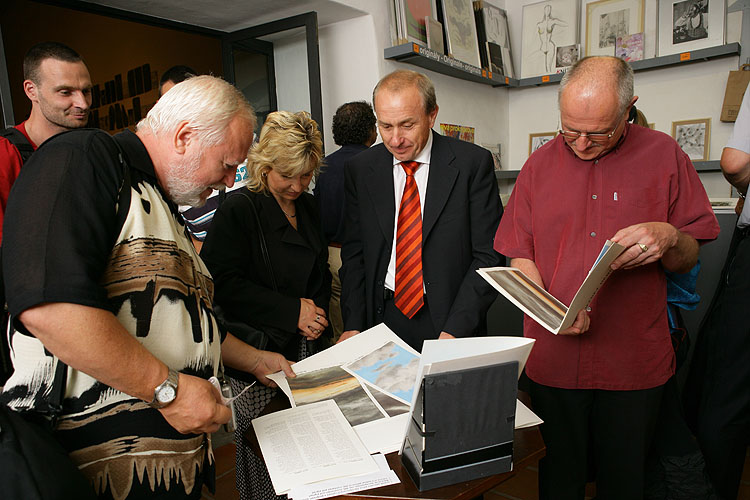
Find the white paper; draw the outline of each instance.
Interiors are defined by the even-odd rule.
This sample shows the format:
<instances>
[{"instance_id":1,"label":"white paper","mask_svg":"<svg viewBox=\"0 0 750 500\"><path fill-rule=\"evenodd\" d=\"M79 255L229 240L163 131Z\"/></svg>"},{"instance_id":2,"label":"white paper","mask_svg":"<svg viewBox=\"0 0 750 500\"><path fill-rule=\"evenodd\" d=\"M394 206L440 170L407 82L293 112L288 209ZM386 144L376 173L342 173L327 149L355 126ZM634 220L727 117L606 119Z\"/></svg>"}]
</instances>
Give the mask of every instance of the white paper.
<instances>
[{"instance_id":1,"label":"white paper","mask_svg":"<svg viewBox=\"0 0 750 500\"><path fill-rule=\"evenodd\" d=\"M292 487L317 481L377 472L379 469L333 400L327 400L320 402L280 411L254 419L252 423L272 482L277 495L285 494Z\"/></svg>"},{"instance_id":2,"label":"white paper","mask_svg":"<svg viewBox=\"0 0 750 500\"><path fill-rule=\"evenodd\" d=\"M293 365L295 373L300 374L336 366L346 365L376 350L391 341L418 356L418 352L413 349L388 328L385 324L380 324L340 343L330 347ZM408 423L409 414L405 413L391 418L385 418L375 421L355 426L355 431L370 453L388 453L399 450L401 445L403 436ZM269 376L287 396L294 407L294 402L290 388L283 372L278 372Z\"/></svg>"},{"instance_id":3,"label":"white paper","mask_svg":"<svg viewBox=\"0 0 750 500\"><path fill-rule=\"evenodd\" d=\"M541 424L544 422L538 416L520 401L518 399L516 403L515 429L519 429L536 426Z\"/></svg>"},{"instance_id":4,"label":"white paper","mask_svg":"<svg viewBox=\"0 0 750 500\"><path fill-rule=\"evenodd\" d=\"M318 482L293 488L287 494L290 499L299 500L316 500L379 487L398 483L399 479L395 472L389 468L387 461L384 455L376 453L373 457L380 470L374 473L331 480Z\"/></svg>"}]
</instances>

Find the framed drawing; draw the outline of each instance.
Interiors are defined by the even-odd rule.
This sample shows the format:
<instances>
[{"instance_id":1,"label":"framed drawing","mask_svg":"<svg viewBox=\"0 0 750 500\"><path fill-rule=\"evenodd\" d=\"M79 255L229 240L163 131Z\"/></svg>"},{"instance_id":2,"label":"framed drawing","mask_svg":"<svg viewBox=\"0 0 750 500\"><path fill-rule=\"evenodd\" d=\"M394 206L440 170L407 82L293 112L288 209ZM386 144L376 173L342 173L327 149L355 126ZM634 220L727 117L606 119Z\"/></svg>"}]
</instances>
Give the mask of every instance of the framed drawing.
<instances>
[{"instance_id":1,"label":"framed drawing","mask_svg":"<svg viewBox=\"0 0 750 500\"><path fill-rule=\"evenodd\" d=\"M557 133L555 130L555 132L551 132L533 133L529 134L529 156L538 149L548 142L552 140L556 137Z\"/></svg>"},{"instance_id":2,"label":"framed drawing","mask_svg":"<svg viewBox=\"0 0 750 500\"><path fill-rule=\"evenodd\" d=\"M485 51L488 63L488 68L494 73L500 74L514 78L512 64L510 58L510 41L507 15L506 11L488 3L479 0L474 2L474 6L476 14L477 22L482 24L479 29L484 36L485 44L479 49ZM498 67L496 64L498 60L502 60L502 65ZM493 66L493 56L495 64Z\"/></svg>"},{"instance_id":3,"label":"framed drawing","mask_svg":"<svg viewBox=\"0 0 750 500\"><path fill-rule=\"evenodd\" d=\"M725 44L725 20L726 0L658 0L658 55L661 56L721 45Z\"/></svg>"},{"instance_id":4,"label":"framed drawing","mask_svg":"<svg viewBox=\"0 0 750 500\"><path fill-rule=\"evenodd\" d=\"M522 23L521 78L525 78L556 73L555 65L558 46L568 46L578 43L578 0L549 0L523 6Z\"/></svg>"},{"instance_id":5,"label":"framed drawing","mask_svg":"<svg viewBox=\"0 0 750 500\"><path fill-rule=\"evenodd\" d=\"M688 120L672 122L672 136L691 160L698 161L707 161L709 157L710 131L711 118Z\"/></svg>"},{"instance_id":6,"label":"framed drawing","mask_svg":"<svg viewBox=\"0 0 750 500\"><path fill-rule=\"evenodd\" d=\"M614 56L616 40L620 37L643 31L644 15L644 0L600 0L587 4L586 16L586 55L605 55Z\"/></svg>"},{"instance_id":7,"label":"framed drawing","mask_svg":"<svg viewBox=\"0 0 750 500\"><path fill-rule=\"evenodd\" d=\"M453 58L477 67L481 67L476 26L475 18L472 3L468 0L442 0L443 24L445 29L447 53Z\"/></svg>"}]
</instances>

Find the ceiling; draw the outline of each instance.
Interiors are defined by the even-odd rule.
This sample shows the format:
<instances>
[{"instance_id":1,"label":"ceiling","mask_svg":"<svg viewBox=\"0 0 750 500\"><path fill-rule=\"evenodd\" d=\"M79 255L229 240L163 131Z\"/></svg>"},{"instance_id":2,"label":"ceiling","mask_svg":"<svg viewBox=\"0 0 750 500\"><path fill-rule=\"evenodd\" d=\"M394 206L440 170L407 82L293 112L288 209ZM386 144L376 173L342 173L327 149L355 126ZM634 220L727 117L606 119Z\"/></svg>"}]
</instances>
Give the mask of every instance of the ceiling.
<instances>
[{"instance_id":1,"label":"ceiling","mask_svg":"<svg viewBox=\"0 0 750 500\"><path fill-rule=\"evenodd\" d=\"M82 0L86 2L183 23L226 32L230 32L257 25L312 11L318 12L318 26L325 25L364 15L364 12L332 0L121 0Z\"/></svg>"}]
</instances>

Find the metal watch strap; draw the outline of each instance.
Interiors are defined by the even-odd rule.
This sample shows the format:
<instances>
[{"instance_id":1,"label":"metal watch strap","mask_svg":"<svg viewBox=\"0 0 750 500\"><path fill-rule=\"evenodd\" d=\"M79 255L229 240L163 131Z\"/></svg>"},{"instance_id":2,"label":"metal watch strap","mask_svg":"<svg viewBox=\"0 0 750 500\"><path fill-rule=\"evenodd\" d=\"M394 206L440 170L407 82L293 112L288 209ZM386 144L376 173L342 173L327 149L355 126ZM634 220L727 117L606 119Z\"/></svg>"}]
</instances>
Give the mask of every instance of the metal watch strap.
<instances>
[{"instance_id":1,"label":"metal watch strap","mask_svg":"<svg viewBox=\"0 0 750 500\"><path fill-rule=\"evenodd\" d=\"M148 405L153 408L158 409L163 408L168 405L176 399L179 376L179 372L169 367L167 379L154 389L154 398ZM172 386L174 388L175 396L172 400L164 403L159 400L158 397L159 392L168 386Z\"/></svg>"}]
</instances>

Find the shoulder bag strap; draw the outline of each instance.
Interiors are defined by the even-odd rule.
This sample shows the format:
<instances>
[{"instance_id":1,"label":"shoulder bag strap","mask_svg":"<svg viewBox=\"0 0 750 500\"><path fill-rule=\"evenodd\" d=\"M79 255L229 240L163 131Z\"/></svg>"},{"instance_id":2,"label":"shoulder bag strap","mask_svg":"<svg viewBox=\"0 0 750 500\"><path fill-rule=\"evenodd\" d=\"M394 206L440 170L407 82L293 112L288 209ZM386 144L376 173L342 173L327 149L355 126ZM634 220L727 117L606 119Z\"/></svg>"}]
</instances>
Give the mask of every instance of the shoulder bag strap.
<instances>
[{"instance_id":1,"label":"shoulder bag strap","mask_svg":"<svg viewBox=\"0 0 750 500\"><path fill-rule=\"evenodd\" d=\"M237 193L243 195L248 201L251 207L258 229L259 240L264 261L270 276L274 291L278 291L278 290L265 239L259 216L254 202L247 192L245 188L241 188Z\"/></svg>"}]
</instances>

